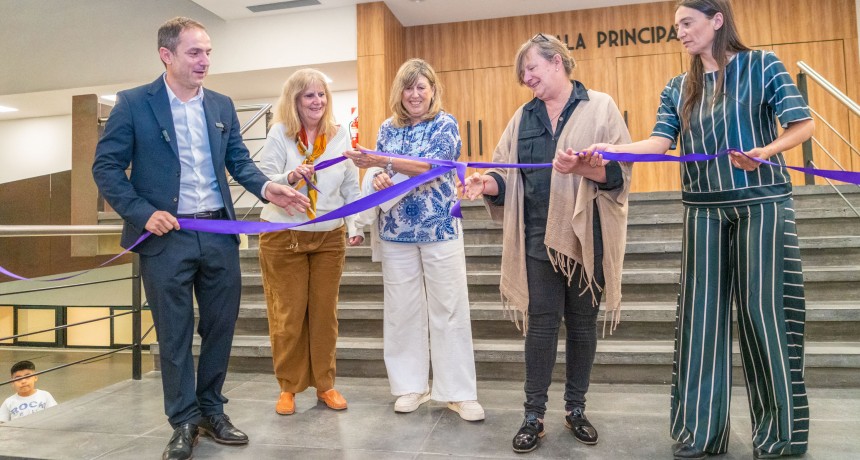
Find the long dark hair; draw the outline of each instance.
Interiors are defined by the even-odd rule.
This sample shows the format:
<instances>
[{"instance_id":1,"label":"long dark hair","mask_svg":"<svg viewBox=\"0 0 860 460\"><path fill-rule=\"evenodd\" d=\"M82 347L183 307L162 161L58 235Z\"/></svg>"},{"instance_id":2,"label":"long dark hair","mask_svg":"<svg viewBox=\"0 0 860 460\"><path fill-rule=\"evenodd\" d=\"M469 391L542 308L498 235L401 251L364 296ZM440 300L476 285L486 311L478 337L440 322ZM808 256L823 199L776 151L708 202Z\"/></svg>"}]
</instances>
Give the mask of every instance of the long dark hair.
<instances>
[{"instance_id":1,"label":"long dark hair","mask_svg":"<svg viewBox=\"0 0 860 460\"><path fill-rule=\"evenodd\" d=\"M723 17L723 26L716 31L712 47L712 54L718 66L714 102L724 94L725 68L728 62L727 54L750 50L742 42L736 28L732 7L728 0L678 0L676 8L685 7L697 10L711 19L719 12ZM703 76L704 72L704 66L700 55L693 55L690 60L691 64L686 76L683 89L684 99L681 110L681 121L684 128L688 127L694 106L700 103L704 90Z\"/></svg>"}]
</instances>

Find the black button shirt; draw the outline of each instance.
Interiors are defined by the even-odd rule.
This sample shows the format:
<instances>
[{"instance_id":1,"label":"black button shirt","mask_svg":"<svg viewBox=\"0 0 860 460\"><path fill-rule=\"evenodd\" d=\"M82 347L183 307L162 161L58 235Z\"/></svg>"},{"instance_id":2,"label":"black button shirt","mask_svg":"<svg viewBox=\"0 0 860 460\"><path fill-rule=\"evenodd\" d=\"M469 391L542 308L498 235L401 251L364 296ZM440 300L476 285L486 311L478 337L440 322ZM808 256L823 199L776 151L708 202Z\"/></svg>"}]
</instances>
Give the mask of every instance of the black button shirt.
<instances>
[{"instance_id":1,"label":"black button shirt","mask_svg":"<svg viewBox=\"0 0 860 460\"><path fill-rule=\"evenodd\" d=\"M536 98L524 106L517 139L517 153L518 163L525 164L551 163L555 156L558 138L579 102L588 99L587 90L582 83L574 80L571 94L559 117L555 132L552 131L552 125L544 102ZM548 214L552 168L519 169L522 178L524 191L524 215L526 252L528 256L543 260L549 260L544 242ZM615 162L609 162L606 166L606 183L596 185L603 190L612 190L621 187L623 183L620 166ZM595 255L601 255L603 247L599 213L595 205L594 212L594 247ZM497 173L491 173L498 184L499 194L490 200L493 205L504 205L505 183Z\"/></svg>"}]
</instances>

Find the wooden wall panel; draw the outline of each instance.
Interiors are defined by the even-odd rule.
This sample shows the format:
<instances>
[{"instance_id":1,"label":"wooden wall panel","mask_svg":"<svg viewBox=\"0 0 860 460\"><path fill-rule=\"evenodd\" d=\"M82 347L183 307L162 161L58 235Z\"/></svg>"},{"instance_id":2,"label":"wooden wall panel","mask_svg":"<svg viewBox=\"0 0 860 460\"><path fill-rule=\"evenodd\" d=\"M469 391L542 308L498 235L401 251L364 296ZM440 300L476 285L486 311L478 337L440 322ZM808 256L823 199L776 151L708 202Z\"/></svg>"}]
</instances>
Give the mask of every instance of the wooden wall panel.
<instances>
[{"instance_id":1,"label":"wooden wall panel","mask_svg":"<svg viewBox=\"0 0 860 460\"><path fill-rule=\"evenodd\" d=\"M578 60L573 73L573 78L582 82L586 88L591 89L609 94L618 104L618 82L615 58L604 58L600 59Z\"/></svg>"},{"instance_id":2,"label":"wooden wall panel","mask_svg":"<svg viewBox=\"0 0 860 460\"><path fill-rule=\"evenodd\" d=\"M388 99L390 88L380 76L385 70L385 55L374 55L372 56L359 56L357 60L357 80L359 81L358 106L360 121L360 144L367 148L375 149L378 130L381 124L390 114L388 107Z\"/></svg>"},{"instance_id":3,"label":"wooden wall panel","mask_svg":"<svg viewBox=\"0 0 860 460\"><path fill-rule=\"evenodd\" d=\"M847 88L849 98L856 102L860 101L860 78L856 78L860 73L860 60L854 59L846 59L846 75L850 76ZM852 145L855 149L860 150L860 116L851 113L849 114L850 130L850 140ZM858 38L844 40L844 56L850 56L858 54ZM851 169L854 171L860 171L860 154L853 152L852 156L852 165Z\"/></svg>"},{"instance_id":4,"label":"wooden wall panel","mask_svg":"<svg viewBox=\"0 0 860 460\"><path fill-rule=\"evenodd\" d=\"M51 216L51 175L32 178L0 184L0 221L5 225L49 225L53 223ZM50 266L51 249L48 237L2 237L0 241L1 265L13 272L26 277L32 277L49 274ZM3 281L10 280L4 276Z\"/></svg>"},{"instance_id":5,"label":"wooden wall panel","mask_svg":"<svg viewBox=\"0 0 860 460\"><path fill-rule=\"evenodd\" d=\"M356 5L357 19L357 57L372 55L383 54L385 45L385 12L389 8L382 2L375 2L371 3L360 3Z\"/></svg>"},{"instance_id":6,"label":"wooden wall panel","mask_svg":"<svg viewBox=\"0 0 860 460\"><path fill-rule=\"evenodd\" d=\"M650 134L659 93L667 80L688 67L689 57L677 40L669 40L674 22L676 1L665 1L612 7L466 22L409 27L405 29L404 58L421 56L442 72L500 68L510 66L520 45L539 32L555 35L567 41L572 54L580 65L573 75L588 87L613 95L622 111L627 109L634 139ZM828 66L842 68L842 75L860 75L860 57L857 50L857 25L855 0L732 0L738 30L745 44L756 48L773 49L775 45L841 40L843 44L841 54L835 48L821 49L817 46L796 48L797 58L811 60L811 52L818 59L828 59ZM474 119L483 120L485 157L499 119L483 115L497 103L501 88L513 88L503 79L495 89L477 83L482 77L490 81L494 78L476 73L472 84L476 91L473 104ZM676 165L661 165L656 170L670 169L672 173L665 177L636 172L636 177L644 176L633 190L668 190L680 183ZM845 132L860 145L860 121L850 118ZM860 99L860 79L852 78L847 81L847 93L856 100ZM860 161L847 156L846 161L855 170L860 169ZM452 92L457 91L451 85L460 84L461 78L453 78L448 88ZM654 35L659 27L666 34L658 41ZM636 32L636 41L624 36L625 32ZM614 32L617 42L611 45L608 40ZM647 171L650 167L641 167L636 171ZM787 53L795 49L782 48ZM458 118L462 123L469 120Z\"/></svg>"},{"instance_id":7,"label":"wooden wall panel","mask_svg":"<svg viewBox=\"0 0 860 460\"><path fill-rule=\"evenodd\" d=\"M655 2L657 3L638 4L614 7L542 14L533 16L530 22L537 32L549 33L561 37L563 41L566 35L571 54L580 59L589 59L646 54L658 54L678 51L679 44L677 40L667 40L669 30L674 22L674 2ZM636 42L624 38L624 31L632 32L635 28ZM658 25L667 34L658 41L656 35ZM657 43L639 43L639 29L646 29L641 36L645 41ZM613 45L612 40L613 33L620 37ZM576 46L581 33L583 41L581 46ZM603 41L599 37L606 37Z\"/></svg>"},{"instance_id":8,"label":"wooden wall panel","mask_svg":"<svg viewBox=\"0 0 860 460\"><path fill-rule=\"evenodd\" d=\"M477 38L474 22L460 22L456 23L436 24L406 28L406 59L415 57L424 59L432 65L437 72L443 71L471 69L475 67L473 48L481 48L473 44L481 42Z\"/></svg>"},{"instance_id":9,"label":"wooden wall panel","mask_svg":"<svg viewBox=\"0 0 860 460\"><path fill-rule=\"evenodd\" d=\"M57 173L23 180L0 184L0 222L6 225L69 225L71 217L71 200L70 195L72 176L71 171ZM72 257L71 252L71 237L57 236L53 237L12 237L0 238L0 264L15 273L28 277L34 277L93 268L109 259L107 256L89 257ZM116 260L115 264L129 263L132 259L128 254ZM115 254L120 250L117 246L111 254ZM1 282L9 278L0 277Z\"/></svg>"},{"instance_id":10,"label":"wooden wall panel","mask_svg":"<svg viewBox=\"0 0 860 460\"><path fill-rule=\"evenodd\" d=\"M774 51L783 62L795 81L799 70L796 62L801 59L841 91L847 93L847 78L842 40L827 41L774 46ZM812 80L808 78L809 98L809 105L840 133L850 135L848 109ZM815 138L844 167L850 168L852 163L852 155L847 145L817 117L813 115L816 122ZM813 145L813 157L819 169L839 169L838 165L817 145ZM787 164L794 166L803 166L802 147L797 147L785 153ZM792 182L797 185L805 184L803 174L792 171ZM823 178L816 178L816 184L827 184Z\"/></svg>"},{"instance_id":11,"label":"wooden wall panel","mask_svg":"<svg viewBox=\"0 0 860 460\"><path fill-rule=\"evenodd\" d=\"M512 17L499 19L476 21L469 31L472 35L472 40L468 43L476 43L480 46L466 47L472 51L473 68L483 68L507 66L514 65L515 56L521 45L535 35L537 32L532 29L530 20L526 17Z\"/></svg>"},{"instance_id":12,"label":"wooden wall panel","mask_svg":"<svg viewBox=\"0 0 860 460\"><path fill-rule=\"evenodd\" d=\"M733 0L732 3L739 34L744 44L750 47L764 47L773 44L771 16L767 14L770 10L770 6L775 0Z\"/></svg>"},{"instance_id":13,"label":"wooden wall panel","mask_svg":"<svg viewBox=\"0 0 860 460\"><path fill-rule=\"evenodd\" d=\"M438 72L439 84L442 89L442 95L443 109L455 117L458 123L462 144L459 161L476 161L471 158L477 152L477 144L475 144L473 120L474 116L473 108L475 93L473 83L473 70Z\"/></svg>"},{"instance_id":14,"label":"wooden wall panel","mask_svg":"<svg viewBox=\"0 0 860 460\"><path fill-rule=\"evenodd\" d=\"M634 141L645 139L649 137L656 120L656 113L659 106L659 96L669 79L682 72L680 52L649 56L624 57L617 59L617 70L619 91L618 104L623 115L627 111L628 128ZM635 192L646 191L663 191L680 190L680 175L678 163L642 163L634 166L631 190ZM678 152L669 152L676 155Z\"/></svg>"},{"instance_id":15,"label":"wooden wall panel","mask_svg":"<svg viewBox=\"0 0 860 460\"><path fill-rule=\"evenodd\" d=\"M386 7L383 11L384 16L385 46L384 44L385 66L385 80L386 84L391 85L398 69L402 65L405 60L405 48L406 38L405 29L399 22L390 10Z\"/></svg>"},{"instance_id":16,"label":"wooden wall panel","mask_svg":"<svg viewBox=\"0 0 860 460\"><path fill-rule=\"evenodd\" d=\"M777 44L807 42L857 37L856 9L855 0L780 0L771 2L770 7L771 24L773 25L773 39L772 43Z\"/></svg>"},{"instance_id":17,"label":"wooden wall panel","mask_svg":"<svg viewBox=\"0 0 860 460\"><path fill-rule=\"evenodd\" d=\"M383 120L389 117L388 100L390 89L397 70L404 61L406 40L405 30L393 14L383 2L357 4L358 20L357 36L358 46L357 70L359 119L361 133L360 140L361 145L368 148L375 148L378 129Z\"/></svg>"},{"instance_id":18,"label":"wooden wall panel","mask_svg":"<svg viewBox=\"0 0 860 460\"><path fill-rule=\"evenodd\" d=\"M493 153L503 132L514 113L520 106L534 98L532 91L518 83L513 66L500 67L476 70L474 74L474 86L480 97L475 97L475 115L478 125L473 133L477 149L472 161L491 162Z\"/></svg>"}]
</instances>

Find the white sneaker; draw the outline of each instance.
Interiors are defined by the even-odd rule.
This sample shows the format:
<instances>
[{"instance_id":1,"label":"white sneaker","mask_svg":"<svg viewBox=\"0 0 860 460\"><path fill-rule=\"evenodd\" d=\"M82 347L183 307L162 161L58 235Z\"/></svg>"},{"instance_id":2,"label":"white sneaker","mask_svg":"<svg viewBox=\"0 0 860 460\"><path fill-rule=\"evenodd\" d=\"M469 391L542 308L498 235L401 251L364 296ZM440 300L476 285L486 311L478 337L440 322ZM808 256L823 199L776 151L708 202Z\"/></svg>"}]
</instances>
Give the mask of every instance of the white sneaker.
<instances>
[{"instance_id":1,"label":"white sneaker","mask_svg":"<svg viewBox=\"0 0 860 460\"><path fill-rule=\"evenodd\" d=\"M394 407L395 412L404 413L414 412L420 405L430 400L430 392L427 393L410 393L399 397L396 401Z\"/></svg>"},{"instance_id":2,"label":"white sneaker","mask_svg":"<svg viewBox=\"0 0 860 460\"><path fill-rule=\"evenodd\" d=\"M462 419L469 421L477 421L484 420L485 414L481 405L475 400L468 401L450 402L448 404L448 408L458 413Z\"/></svg>"}]
</instances>

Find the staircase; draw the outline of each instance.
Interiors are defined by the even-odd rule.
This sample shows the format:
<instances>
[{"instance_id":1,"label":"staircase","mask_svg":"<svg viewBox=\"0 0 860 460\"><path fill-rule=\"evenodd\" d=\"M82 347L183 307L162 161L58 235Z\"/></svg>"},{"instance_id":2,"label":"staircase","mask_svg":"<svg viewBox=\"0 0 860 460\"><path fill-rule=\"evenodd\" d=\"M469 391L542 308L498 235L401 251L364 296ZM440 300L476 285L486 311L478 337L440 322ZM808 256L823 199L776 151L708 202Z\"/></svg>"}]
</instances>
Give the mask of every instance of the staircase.
<instances>
[{"instance_id":1,"label":"staircase","mask_svg":"<svg viewBox=\"0 0 860 460\"><path fill-rule=\"evenodd\" d=\"M671 374L675 313L679 286L682 219L682 206L677 192L636 194L631 197L627 249L623 276L622 322L614 334L599 338L592 381L620 383L669 383ZM859 387L860 383L860 219L829 187L809 186L795 188L795 202L806 286L807 314L806 380L811 387ZM502 313L498 288L501 253L501 228L490 221L482 204L463 203L468 283L478 379L523 380L524 374L522 333ZM382 278L380 264L371 262L369 245L347 248L339 302L338 376L385 377L382 346ZM251 235L249 249L242 249L243 297L233 347L231 370L268 373L272 371L270 343L267 330L266 309L258 261L257 236ZM860 188L845 186L839 188L856 207L860 207ZM738 352L735 346L735 382L740 385L742 377ZM564 346L560 341L558 363L565 360ZM564 367L557 365L555 379L563 379ZM598 334L602 334L602 312L598 320ZM158 354L158 346L152 345L152 354Z\"/></svg>"}]
</instances>

